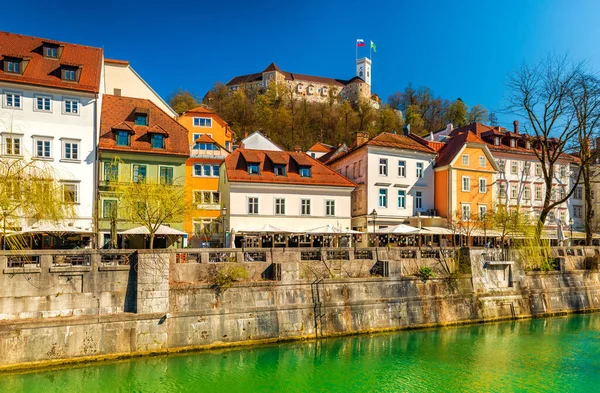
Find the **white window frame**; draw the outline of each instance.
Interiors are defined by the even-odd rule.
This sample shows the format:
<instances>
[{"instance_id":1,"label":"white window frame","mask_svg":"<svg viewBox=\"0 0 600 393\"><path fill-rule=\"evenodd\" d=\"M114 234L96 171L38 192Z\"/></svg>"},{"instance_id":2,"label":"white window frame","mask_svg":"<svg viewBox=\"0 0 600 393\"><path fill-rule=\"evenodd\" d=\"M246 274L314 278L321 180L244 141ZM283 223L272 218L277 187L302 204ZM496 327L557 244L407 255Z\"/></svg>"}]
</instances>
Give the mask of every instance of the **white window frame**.
<instances>
[{"instance_id":1,"label":"white window frame","mask_svg":"<svg viewBox=\"0 0 600 393\"><path fill-rule=\"evenodd\" d=\"M35 94L34 97L33 104L33 108L34 112L52 113L53 111L53 100L51 95L41 95ZM48 110L44 109L38 109L37 102L38 104L38 99L48 99L50 104Z\"/></svg>"},{"instance_id":2,"label":"white window frame","mask_svg":"<svg viewBox=\"0 0 600 393\"><path fill-rule=\"evenodd\" d=\"M68 97L63 97L62 108L62 113L63 115L76 116L80 116L81 108L81 104L79 99ZM71 105L71 110L69 113L67 110L67 103L68 101ZM73 107L73 103L77 105L77 111L75 112L72 111Z\"/></svg>"},{"instance_id":3,"label":"white window frame","mask_svg":"<svg viewBox=\"0 0 600 393\"><path fill-rule=\"evenodd\" d=\"M481 176L478 180L478 185L479 193L483 194L487 193L487 179L485 178L481 178ZM483 188L482 186L483 184Z\"/></svg>"},{"instance_id":4,"label":"white window frame","mask_svg":"<svg viewBox=\"0 0 600 393\"><path fill-rule=\"evenodd\" d=\"M325 202L325 216L332 217L334 217L336 208L335 200L331 199L326 199Z\"/></svg>"},{"instance_id":5,"label":"white window frame","mask_svg":"<svg viewBox=\"0 0 600 393\"><path fill-rule=\"evenodd\" d=\"M417 162L416 165L416 177L419 178L423 178L424 166L422 162Z\"/></svg>"},{"instance_id":6,"label":"white window frame","mask_svg":"<svg viewBox=\"0 0 600 393\"><path fill-rule=\"evenodd\" d=\"M485 168L486 166L486 157L484 156L480 156L479 159L479 165L481 168Z\"/></svg>"},{"instance_id":7,"label":"white window frame","mask_svg":"<svg viewBox=\"0 0 600 393\"><path fill-rule=\"evenodd\" d=\"M470 182L470 176L462 176L461 179L461 191L464 192L469 192L471 191ZM467 181L465 184L465 180Z\"/></svg>"},{"instance_id":8,"label":"white window frame","mask_svg":"<svg viewBox=\"0 0 600 393\"><path fill-rule=\"evenodd\" d=\"M388 176L388 159L386 158L380 158L379 161L379 176Z\"/></svg>"},{"instance_id":9,"label":"white window frame","mask_svg":"<svg viewBox=\"0 0 600 393\"><path fill-rule=\"evenodd\" d=\"M77 139L73 139L61 138L62 146L62 150L61 161L72 162L81 162L81 140ZM71 144L71 156L73 153L72 145L77 145L77 157L75 158L67 158L66 155L66 146L67 144Z\"/></svg>"},{"instance_id":10,"label":"white window frame","mask_svg":"<svg viewBox=\"0 0 600 393\"><path fill-rule=\"evenodd\" d=\"M176 167L171 165L159 165L158 168L157 179L160 184L161 178L161 169L164 168L170 168L172 171L172 183L169 185L173 185L175 183L176 179L175 175L176 173Z\"/></svg>"},{"instance_id":11,"label":"white window frame","mask_svg":"<svg viewBox=\"0 0 600 393\"><path fill-rule=\"evenodd\" d=\"M466 220L470 220L471 216L471 207L470 203L461 203L461 218L463 221ZM464 209L467 208L466 210Z\"/></svg>"},{"instance_id":12,"label":"white window frame","mask_svg":"<svg viewBox=\"0 0 600 393\"><path fill-rule=\"evenodd\" d=\"M487 205L483 204L479 204L478 207L478 218L481 219L487 214Z\"/></svg>"},{"instance_id":13,"label":"white window frame","mask_svg":"<svg viewBox=\"0 0 600 393\"><path fill-rule=\"evenodd\" d=\"M246 199L246 204L247 214L250 215L258 215L260 211L260 198L256 196L248 196ZM251 200L256 200L256 212L251 212L252 209L250 207ZM253 204L254 206L254 201Z\"/></svg>"},{"instance_id":14,"label":"white window frame","mask_svg":"<svg viewBox=\"0 0 600 393\"><path fill-rule=\"evenodd\" d=\"M3 93L3 107L9 109L15 109L22 110L23 108L23 93L18 91L8 90L4 90ZM14 96L20 96L19 97L19 106L15 106L14 103ZM8 95L9 95L13 96L13 105L8 105Z\"/></svg>"},{"instance_id":15,"label":"white window frame","mask_svg":"<svg viewBox=\"0 0 600 393\"><path fill-rule=\"evenodd\" d=\"M111 217L107 216L106 217L106 213L104 203L106 201L112 201L116 202L117 206L117 217L118 215L118 199L116 198L112 198L108 197L106 198L102 198L102 204L101 202L102 209L102 213L101 218L103 219L107 219Z\"/></svg>"},{"instance_id":16,"label":"white window frame","mask_svg":"<svg viewBox=\"0 0 600 393\"><path fill-rule=\"evenodd\" d=\"M513 174L518 174L518 162L515 160L511 160L511 164L510 173Z\"/></svg>"},{"instance_id":17,"label":"white window frame","mask_svg":"<svg viewBox=\"0 0 600 393\"><path fill-rule=\"evenodd\" d=\"M193 127L200 128L212 128L212 120L214 120L210 117L193 117L192 123ZM205 125L207 119L210 123L210 125L209 126L200 124L202 119L205 120ZM198 125L196 125L196 120L198 120Z\"/></svg>"},{"instance_id":18,"label":"white window frame","mask_svg":"<svg viewBox=\"0 0 600 393\"><path fill-rule=\"evenodd\" d=\"M61 184L63 200L63 203L78 204L80 203L80 182L78 181L65 180L61 180ZM65 186L68 186L66 185L71 185L75 186L75 197L73 202L68 202L64 200L65 190Z\"/></svg>"},{"instance_id":19,"label":"white window frame","mask_svg":"<svg viewBox=\"0 0 600 393\"><path fill-rule=\"evenodd\" d=\"M539 177L540 176L542 176L542 168L540 163L536 163L535 171L535 175Z\"/></svg>"},{"instance_id":20,"label":"white window frame","mask_svg":"<svg viewBox=\"0 0 600 393\"><path fill-rule=\"evenodd\" d=\"M54 159L53 150L54 146L53 145L53 137L43 136L33 136L33 158L35 159L46 160L52 160ZM50 144L50 154L49 156L41 155L43 156L38 156L38 152L37 147L38 141L45 142L49 142ZM45 145L43 149L45 150Z\"/></svg>"},{"instance_id":21,"label":"white window frame","mask_svg":"<svg viewBox=\"0 0 600 393\"><path fill-rule=\"evenodd\" d=\"M397 197L397 205L398 209L406 209L406 191L404 190L398 190ZM403 201L402 202L402 203L399 202Z\"/></svg>"},{"instance_id":22,"label":"white window frame","mask_svg":"<svg viewBox=\"0 0 600 393\"><path fill-rule=\"evenodd\" d=\"M537 201L541 201L543 197L543 190L541 186L537 185L536 187L535 185L535 200ZM539 195L539 199L538 197Z\"/></svg>"},{"instance_id":23,"label":"white window frame","mask_svg":"<svg viewBox=\"0 0 600 393\"><path fill-rule=\"evenodd\" d=\"M312 214L312 200L309 198L301 198L300 201L300 215L303 216L311 216ZM304 208L307 207L307 209Z\"/></svg>"},{"instance_id":24,"label":"white window frame","mask_svg":"<svg viewBox=\"0 0 600 393\"><path fill-rule=\"evenodd\" d=\"M582 213L583 211L582 206L576 205L574 205L573 208L573 214L574 218L582 218Z\"/></svg>"},{"instance_id":25,"label":"white window frame","mask_svg":"<svg viewBox=\"0 0 600 393\"><path fill-rule=\"evenodd\" d=\"M423 196L421 191L416 191L415 194L415 209L422 209Z\"/></svg>"},{"instance_id":26,"label":"white window frame","mask_svg":"<svg viewBox=\"0 0 600 393\"><path fill-rule=\"evenodd\" d=\"M286 214L286 207L287 203L286 202L286 198L282 197L274 197L274 215L283 216L287 215ZM277 212L278 208L279 207L283 207L282 212L280 211L279 213ZM283 201L283 203L278 206L278 203L279 201Z\"/></svg>"},{"instance_id":27,"label":"white window frame","mask_svg":"<svg viewBox=\"0 0 600 393\"><path fill-rule=\"evenodd\" d=\"M467 154L462 154L462 164L466 166L470 165L469 164L469 155Z\"/></svg>"},{"instance_id":28,"label":"white window frame","mask_svg":"<svg viewBox=\"0 0 600 393\"><path fill-rule=\"evenodd\" d=\"M527 185L525 185L523 189L523 199L526 200L530 200L531 198L531 187Z\"/></svg>"},{"instance_id":29,"label":"white window frame","mask_svg":"<svg viewBox=\"0 0 600 393\"><path fill-rule=\"evenodd\" d=\"M16 134L7 132L1 135L2 145L2 149L0 152L0 154L9 156L18 157L23 156L23 134ZM19 154L9 153L8 150L8 142L9 138L11 140L13 145L14 150L14 141L17 140L19 141Z\"/></svg>"},{"instance_id":30,"label":"white window frame","mask_svg":"<svg viewBox=\"0 0 600 393\"><path fill-rule=\"evenodd\" d=\"M146 174L144 179L148 179L149 175L148 172L148 165L143 163L131 163L131 181L132 183L136 183L138 182L134 179L135 173L135 166L141 167L145 167Z\"/></svg>"},{"instance_id":31,"label":"white window frame","mask_svg":"<svg viewBox=\"0 0 600 393\"><path fill-rule=\"evenodd\" d=\"M404 160L399 160L398 163L398 177L406 178L406 161Z\"/></svg>"},{"instance_id":32,"label":"white window frame","mask_svg":"<svg viewBox=\"0 0 600 393\"><path fill-rule=\"evenodd\" d=\"M387 208L388 206L389 200L388 190L385 188L379 188L378 195L378 207L381 208ZM382 197L386 198L385 199L385 204L382 204ZM385 191L384 192L382 195L381 191Z\"/></svg>"},{"instance_id":33,"label":"white window frame","mask_svg":"<svg viewBox=\"0 0 600 393\"><path fill-rule=\"evenodd\" d=\"M518 186L513 184L512 186L511 184L510 195L511 199L517 199L518 197Z\"/></svg>"}]
</instances>

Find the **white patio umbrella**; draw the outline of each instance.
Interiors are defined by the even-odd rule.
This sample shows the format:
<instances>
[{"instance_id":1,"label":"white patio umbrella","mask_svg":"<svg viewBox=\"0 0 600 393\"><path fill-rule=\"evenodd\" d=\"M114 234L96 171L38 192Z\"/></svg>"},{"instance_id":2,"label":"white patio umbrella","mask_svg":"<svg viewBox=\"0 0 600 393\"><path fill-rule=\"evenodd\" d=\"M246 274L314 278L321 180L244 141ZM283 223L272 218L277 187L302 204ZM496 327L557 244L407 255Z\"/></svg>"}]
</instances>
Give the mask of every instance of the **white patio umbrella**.
<instances>
[{"instance_id":1,"label":"white patio umbrella","mask_svg":"<svg viewBox=\"0 0 600 393\"><path fill-rule=\"evenodd\" d=\"M242 233L291 233L292 231L274 226L269 224L265 224L265 225L259 227L243 229L238 232Z\"/></svg>"},{"instance_id":2,"label":"white patio umbrella","mask_svg":"<svg viewBox=\"0 0 600 393\"><path fill-rule=\"evenodd\" d=\"M377 231L377 233L386 234L416 234L420 231L419 230L418 228L403 224L400 224L395 226L381 229Z\"/></svg>"},{"instance_id":3,"label":"white patio umbrella","mask_svg":"<svg viewBox=\"0 0 600 393\"><path fill-rule=\"evenodd\" d=\"M186 234L186 233L170 227L162 225L160 225L154 235L170 236L168 235L175 236L182 236ZM147 227L143 226L138 227L127 230L120 232L120 234L125 235L149 235L150 233Z\"/></svg>"}]
</instances>

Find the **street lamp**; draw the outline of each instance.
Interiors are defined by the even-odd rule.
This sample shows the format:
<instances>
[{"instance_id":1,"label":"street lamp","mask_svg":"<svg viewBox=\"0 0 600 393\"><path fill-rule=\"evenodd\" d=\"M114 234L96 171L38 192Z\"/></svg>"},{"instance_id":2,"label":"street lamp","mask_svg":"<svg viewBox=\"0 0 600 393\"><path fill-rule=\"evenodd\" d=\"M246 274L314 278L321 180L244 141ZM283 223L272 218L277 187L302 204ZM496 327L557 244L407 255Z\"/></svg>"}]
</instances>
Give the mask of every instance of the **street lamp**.
<instances>
[{"instance_id":1,"label":"street lamp","mask_svg":"<svg viewBox=\"0 0 600 393\"><path fill-rule=\"evenodd\" d=\"M222 223L223 233L223 240L222 247L225 248L226 246L226 219L227 207L225 206L223 206L221 210Z\"/></svg>"},{"instance_id":2,"label":"street lamp","mask_svg":"<svg viewBox=\"0 0 600 393\"><path fill-rule=\"evenodd\" d=\"M374 239L373 243L374 247L377 247L376 240L376 226L377 212L374 208L373 210L370 214L373 220L373 239Z\"/></svg>"},{"instance_id":3,"label":"street lamp","mask_svg":"<svg viewBox=\"0 0 600 393\"><path fill-rule=\"evenodd\" d=\"M573 224L574 222L572 216L569 220L570 232L570 241L569 245L572 246L573 246Z\"/></svg>"}]
</instances>

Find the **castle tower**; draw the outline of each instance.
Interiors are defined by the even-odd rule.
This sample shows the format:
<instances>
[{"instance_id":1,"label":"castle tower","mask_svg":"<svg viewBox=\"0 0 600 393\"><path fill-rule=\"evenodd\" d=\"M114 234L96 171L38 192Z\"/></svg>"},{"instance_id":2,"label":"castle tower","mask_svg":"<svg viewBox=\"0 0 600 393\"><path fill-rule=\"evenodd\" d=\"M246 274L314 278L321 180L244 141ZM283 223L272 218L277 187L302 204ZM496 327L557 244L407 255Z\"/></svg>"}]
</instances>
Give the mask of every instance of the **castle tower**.
<instances>
[{"instance_id":1,"label":"castle tower","mask_svg":"<svg viewBox=\"0 0 600 393\"><path fill-rule=\"evenodd\" d=\"M356 62L356 75L362 79L367 83L367 85L371 86L371 67L372 61L369 59L365 57L365 58L358 59Z\"/></svg>"}]
</instances>

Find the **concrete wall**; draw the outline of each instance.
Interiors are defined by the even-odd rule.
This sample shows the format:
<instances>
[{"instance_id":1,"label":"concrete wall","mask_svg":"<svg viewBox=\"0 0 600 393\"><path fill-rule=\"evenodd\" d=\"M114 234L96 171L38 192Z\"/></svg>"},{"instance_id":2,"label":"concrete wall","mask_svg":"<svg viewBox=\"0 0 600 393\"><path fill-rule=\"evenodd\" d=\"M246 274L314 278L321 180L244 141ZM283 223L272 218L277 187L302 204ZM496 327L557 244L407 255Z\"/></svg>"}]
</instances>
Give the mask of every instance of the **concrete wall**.
<instances>
[{"instance_id":1,"label":"concrete wall","mask_svg":"<svg viewBox=\"0 0 600 393\"><path fill-rule=\"evenodd\" d=\"M154 352L172 352L204 347L362 332L534 316L599 309L600 305L600 277L596 249L562 249L567 256L560 264L563 271L545 272L523 272L516 257L513 263L511 287L496 287L489 281L475 279L494 264L484 264L483 250L471 250L466 254L474 274L447 274L441 266L440 255L425 250L341 249L230 250L187 249L171 252L140 251L129 260L130 264L113 264L121 270L106 270L108 257L92 252L90 266L51 266L57 259L51 255L43 254L39 267L4 268L0 281L0 301L4 321L0 321L0 362L3 368L42 365ZM220 291L215 288L214 271L234 264L230 262L209 262L224 252L250 273L248 279ZM438 277L425 280L414 275L423 266L433 267ZM36 288L23 281L24 274L37 275ZM265 261L242 262L251 252ZM0 261L5 267L9 256L2 255ZM451 255L449 265L455 266ZM585 266L586 270L571 268Z\"/></svg>"}]
</instances>

